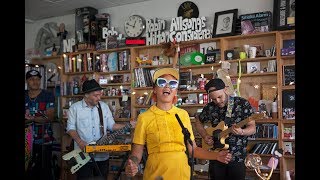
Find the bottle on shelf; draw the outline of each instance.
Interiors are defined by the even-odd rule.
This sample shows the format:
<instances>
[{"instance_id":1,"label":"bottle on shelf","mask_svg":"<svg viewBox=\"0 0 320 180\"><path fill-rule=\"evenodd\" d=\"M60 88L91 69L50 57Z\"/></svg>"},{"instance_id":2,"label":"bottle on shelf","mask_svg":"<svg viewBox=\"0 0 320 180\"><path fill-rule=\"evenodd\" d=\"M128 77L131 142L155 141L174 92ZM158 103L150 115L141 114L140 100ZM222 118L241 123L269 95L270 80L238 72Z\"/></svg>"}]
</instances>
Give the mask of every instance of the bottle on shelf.
<instances>
[{"instance_id":1,"label":"bottle on shelf","mask_svg":"<svg viewBox=\"0 0 320 180\"><path fill-rule=\"evenodd\" d=\"M79 93L79 89L80 89L77 81L74 81L73 93L74 95L78 95Z\"/></svg>"}]
</instances>

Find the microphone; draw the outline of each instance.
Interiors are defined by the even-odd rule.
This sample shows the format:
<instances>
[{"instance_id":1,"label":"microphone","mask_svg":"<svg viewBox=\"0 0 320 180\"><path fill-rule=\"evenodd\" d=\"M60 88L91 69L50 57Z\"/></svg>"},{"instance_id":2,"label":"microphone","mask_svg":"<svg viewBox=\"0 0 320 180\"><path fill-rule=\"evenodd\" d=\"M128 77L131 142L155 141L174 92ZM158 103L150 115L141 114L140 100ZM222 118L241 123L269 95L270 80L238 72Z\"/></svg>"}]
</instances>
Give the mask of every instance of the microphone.
<instances>
[{"instance_id":1,"label":"microphone","mask_svg":"<svg viewBox=\"0 0 320 180\"><path fill-rule=\"evenodd\" d=\"M175 114L175 116L177 119L182 129L182 133L184 134L187 140L190 144L192 147L193 144L190 137L190 133L187 128L184 127L182 123L180 118L179 118L178 114Z\"/></svg>"}]
</instances>

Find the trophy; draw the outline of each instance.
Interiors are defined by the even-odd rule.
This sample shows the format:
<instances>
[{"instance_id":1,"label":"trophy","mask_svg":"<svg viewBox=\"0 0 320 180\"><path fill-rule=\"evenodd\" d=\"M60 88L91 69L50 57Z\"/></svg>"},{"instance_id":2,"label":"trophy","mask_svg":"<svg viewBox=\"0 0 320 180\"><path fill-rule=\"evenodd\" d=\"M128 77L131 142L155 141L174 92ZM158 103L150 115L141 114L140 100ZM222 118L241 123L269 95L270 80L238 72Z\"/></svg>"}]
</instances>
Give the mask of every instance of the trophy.
<instances>
[{"instance_id":1,"label":"trophy","mask_svg":"<svg viewBox=\"0 0 320 180\"><path fill-rule=\"evenodd\" d=\"M271 177L274 169L275 168L277 163L278 163L277 159L272 157L269 162L268 166L270 165L271 167L271 169L269 173L262 173L261 170L261 166L263 165L261 157L257 154L253 153L254 154L248 154L246 158L245 159L245 166L249 169L254 169L254 170L259 177L263 180L270 180ZM271 162L271 166L270 163L270 161Z\"/></svg>"}]
</instances>

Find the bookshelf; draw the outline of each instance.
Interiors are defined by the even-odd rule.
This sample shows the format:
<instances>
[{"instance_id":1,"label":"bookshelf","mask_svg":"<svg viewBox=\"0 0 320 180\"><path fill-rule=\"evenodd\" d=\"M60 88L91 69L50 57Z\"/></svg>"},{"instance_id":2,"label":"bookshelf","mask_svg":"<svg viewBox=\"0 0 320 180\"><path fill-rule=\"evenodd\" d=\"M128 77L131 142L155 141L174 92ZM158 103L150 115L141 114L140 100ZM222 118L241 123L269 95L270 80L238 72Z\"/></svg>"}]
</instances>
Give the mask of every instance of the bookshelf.
<instances>
[{"instance_id":1,"label":"bookshelf","mask_svg":"<svg viewBox=\"0 0 320 180\"><path fill-rule=\"evenodd\" d=\"M70 88L64 88L67 84L72 85L74 81L79 81L78 86L81 90L81 79L85 77L88 78L97 77L100 79L107 79L108 84L101 85L107 87L106 92L106 96L101 97L103 101L110 102L115 101L119 102L118 108L123 97L123 95L114 94L114 96L109 96L107 91L113 88L128 88L126 92L128 97L130 116L126 117L116 116L115 121L121 123L125 123L132 119L136 119L139 113L144 111L151 106L152 100L145 101L152 91L152 82L148 82L148 74L157 68L170 67L175 67L179 68L180 73L187 73L192 72L192 78L196 79L203 75L204 78L211 79L219 68L221 68L221 61L228 61L232 66L239 67L239 64L245 71L248 62L259 62L262 71L264 67L268 67L268 62L276 60L276 71L266 72L248 73L244 71L241 75L240 91L242 98L258 100L263 99L272 101L277 93L277 117L259 120L255 121L257 125L267 125L277 127L276 131L277 136L272 138L268 137L250 138L248 145L248 152L256 143L276 143L282 149L287 141L294 144L295 139L286 139L284 136L284 130L296 125L295 120L283 118L282 107L283 109L282 96L282 92L286 90L295 90L295 85L283 85L283 66L295 64L295 55L281 55L281 49L283 46L283 40L294 39L295 35L294 29L287 31L275 31L256 34L214 38L202 40L183 42L179 44L180 48L187 46L198 45L205 48L207 44L214 43L216 48L220 50L220 58L215 63L199 65L188 65L184 66L179 64L179 58L177 52L174 57L170 58L163 56L163 45L129 47L96 51L86 51L67 53L66 56L57 56L53 58L46 58L45 62L55 62L59 68L61 92L59 98L59 102L61 129L61 140L62 154L66 152L66 146L68 146L70 141L64 131L67 119L63 117L63 110L67 110L68 106L74 102L81 99L81 96L73 93ZM264 50L269 49L275 46L277 53L269 57L244 58L240 62L237 56L232 60L225 60L224 51L232 49L242 48L244 44L255 45L261 45ZM128 60L128 69L119 69L112 71L101 71L101 67L97 66L97 58L104 54L127 51L129 53ZM271 179L285 179L285 171L295 169L295 155L284 155L280 160L279 164ZM194 118L196 113L205 106L205 102L201 103L198 102L194 104L182 104L178 106L188 111L191 118L192 125L194 123ZM187 98L189 94L195 94L199 99L199 95L205 96L206 92L198 88L195 90L178 90L178 96L182 99ZM63 161L62 166L61 179L70 179L75 178L69 172L65 163ZM91 65L84 67L78 59L85 56L92 58ZM239 76L236 67L236 71L229 70L231 81L235 83ZM142 81L137 69L141 69L144 74L145 80L145 86L137 83ZM264 164L270 159L271 154L260 154ZM138 62L137 58L148 60L152 60L151 64ZM197 142L201 142L201 138L194 128L194 132ZM112 81L111 77L122 77L122 82ZM69 69L74 65L80 65L82 69ZM247 170L248 176L255 176L253 171ZM116 160L111 160L110 167L114 163L120 163ZM124 81L124 76L129 77L129 81ZM146 98L140 103L138 98ZM202 177L207 176L202 171ZM150 73L149 78L152 77Z\"/></svg>"},{"instance_id":2,"label":"bookshelf","mask_svg":"<svg viewBox=\"0 0 320 180\"><path fill-rule=\"evenodd\" d=\"M280 163L281 175L281 179L285 179L286 171L291 171L291 172L295 170L295 55L285 51L287 49L292 50L292 45L294 51L295 43L295 30L277 31L277 47L279 47L279 51L277 53L278 60L277 65L279 67L278 80L278 86L279 84L278 93L279 97L278 103L279 105L278 110L278 114L280 121L280 147L284 150L284 154L282 158Z\"/></svg>"}]
</instances>

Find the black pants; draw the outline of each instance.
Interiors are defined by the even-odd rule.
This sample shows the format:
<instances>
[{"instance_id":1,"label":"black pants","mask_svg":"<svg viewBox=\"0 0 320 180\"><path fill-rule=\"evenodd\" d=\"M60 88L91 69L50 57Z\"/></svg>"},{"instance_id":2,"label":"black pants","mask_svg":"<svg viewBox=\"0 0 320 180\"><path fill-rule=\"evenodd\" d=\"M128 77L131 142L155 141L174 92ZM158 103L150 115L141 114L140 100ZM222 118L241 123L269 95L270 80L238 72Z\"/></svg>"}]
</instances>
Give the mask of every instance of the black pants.
<instances>
[{"instance_id":1,"label":"black pants","mask_svg":"<svg viewBox=\"0 0 320 180\"><path fill-rule=\"evenodd\" d=\"M209 166L209 176L210 180L244 180L245 178L246 171L245 167L244 162L229 162L229 164L225 164L218 161L210 161Z\"/></svg>"},{"instance_id":2,"label":"black pants","mask_svg":"<svg viewBox=\"0 0 320 180\"><path fill-rule=\"evenodd\" d=\"M52 164L52 146L49 144L50 145L33 144L32 159L28 167L26 174L27 179L38 180L54 180L60 178L54 176L54 170Z\"/></svg>"},{"instance_id":3,"label":"black pants","mask_svg":"<svg viewBox=\"0 0 320 180\"><path fill-rule=\"evenodd\" d=\"M109 167L109 160L105 160L107 161L103 161L89 162L82 167L77 171L77 180L99 180L101 179L106 180L108 175ZM96 166L96 164L99 168L98 170ZM101 171L101 175L100 173Z\"/></svg>"}]
</instances>

